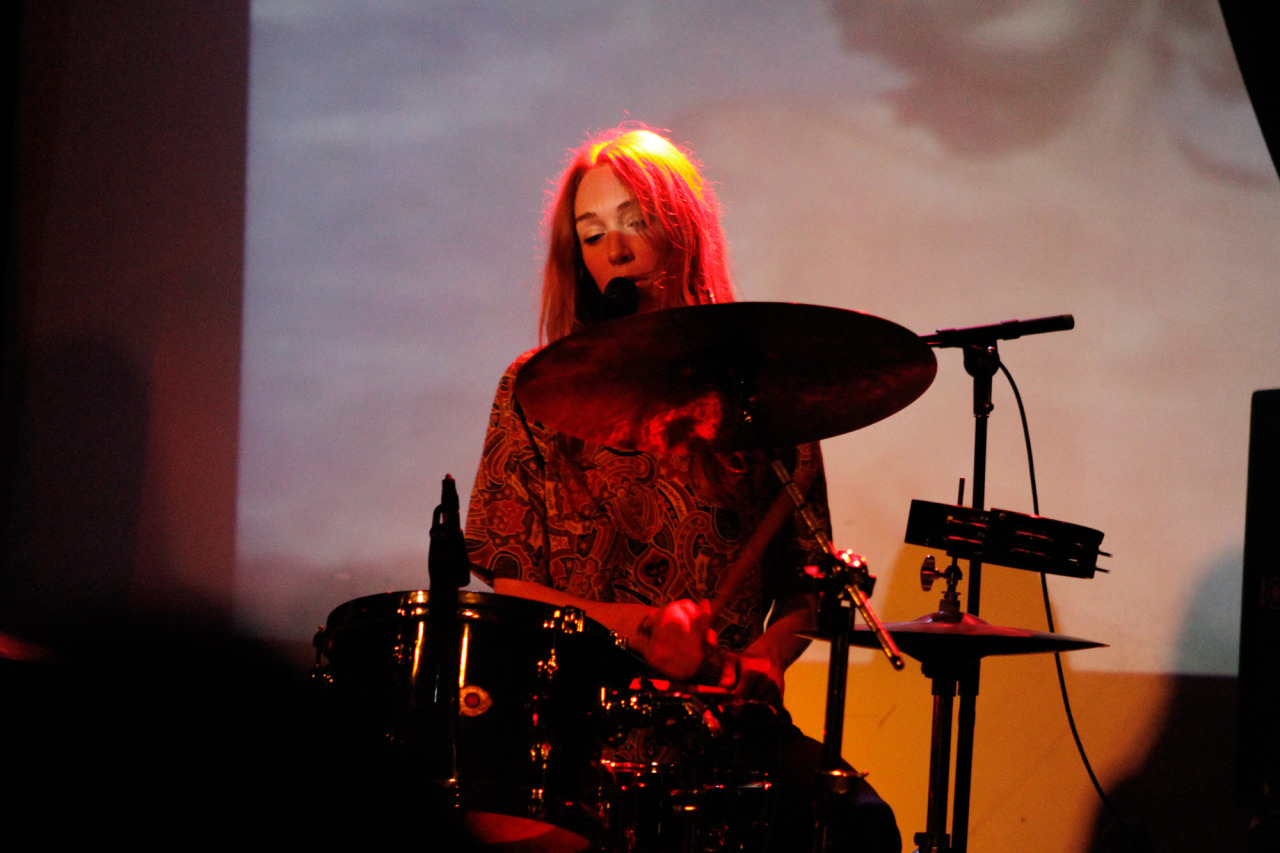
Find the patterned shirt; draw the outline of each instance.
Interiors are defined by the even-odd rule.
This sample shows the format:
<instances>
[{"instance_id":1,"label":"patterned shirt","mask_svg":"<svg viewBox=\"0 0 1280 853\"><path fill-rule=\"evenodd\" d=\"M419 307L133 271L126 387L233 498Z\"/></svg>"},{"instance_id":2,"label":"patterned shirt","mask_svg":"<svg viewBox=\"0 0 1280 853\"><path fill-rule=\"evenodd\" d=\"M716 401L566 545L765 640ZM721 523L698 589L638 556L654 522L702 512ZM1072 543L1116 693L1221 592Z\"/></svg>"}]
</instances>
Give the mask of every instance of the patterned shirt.
<instances>
[{"instance_id":1,"label":"patterned shirt","mask_svg":"<svg viewBox=\"0 0 1280 853\"><path fill-rule=\"evenodd\" d=\"M471 498L466 527L467 550L478 576L491 585L496 577L531 581L590 600L662 606L677 599L712 600L727 568L732 565L780 490L764 454L665 455L619 450L574 439L526 419L512 392L517 371L533 355L532 351L515 360L500 381ZM787 522L712 625L723 645L740 651L761 635L770 604L801 588L801 567L816 562L821 550L811 535L797 535L793 520ZM820 448L813 442L781 455L797 481L813 479L807 497L820 524L830 527Z\"/></svg>"}]
</instances>

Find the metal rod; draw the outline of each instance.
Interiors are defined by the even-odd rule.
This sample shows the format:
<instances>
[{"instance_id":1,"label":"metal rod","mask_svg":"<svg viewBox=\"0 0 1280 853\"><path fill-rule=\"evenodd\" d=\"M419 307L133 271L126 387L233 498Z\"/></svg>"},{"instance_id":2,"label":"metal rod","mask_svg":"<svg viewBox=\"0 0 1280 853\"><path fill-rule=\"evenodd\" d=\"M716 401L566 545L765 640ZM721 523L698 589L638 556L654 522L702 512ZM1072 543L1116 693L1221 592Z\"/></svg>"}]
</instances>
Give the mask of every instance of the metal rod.
<instances>
[{"instance_id":1,"label":"metal rod","mask_svg":"<svg viewBox=\"0 0 1280 853\"><path fill-rule=\"evenodd\" d=\"M976 661L960 679L960 698L956 738L955 778L952 824L952 843L955 853L966 853L971 789L976 717L976 702L979 689L980 666ZM964 350L964 367L973 378L973 413L975 420L974 456L972 486L972 507L984 510L989 416L994 407L992 400L992 379L1000 364L998 349L993 339L988 346L967 346ZM981 592L981 561L971 560L968 578L968 613L979 616Z\"/></svg>"}]
</instances>

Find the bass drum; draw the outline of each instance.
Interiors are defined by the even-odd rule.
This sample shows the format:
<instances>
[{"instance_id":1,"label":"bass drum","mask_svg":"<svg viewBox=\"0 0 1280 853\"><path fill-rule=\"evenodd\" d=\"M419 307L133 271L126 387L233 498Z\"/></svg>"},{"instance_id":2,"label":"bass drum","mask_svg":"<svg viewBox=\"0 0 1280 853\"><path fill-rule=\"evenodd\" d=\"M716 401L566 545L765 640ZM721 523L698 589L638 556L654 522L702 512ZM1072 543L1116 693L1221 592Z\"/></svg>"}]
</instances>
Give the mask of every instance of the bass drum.
<instances>
[{"instance_id":1,"label":"bass drum","mask_svg":"<svg viewBox=\"0 0 1280 853\"><path fill-rule=\"evenodd\" d=\"M317 666L312 676L322 697L328 744L360 778L377 777L407 803L422 797L419 817L435 804L435 816L449 820L461 810L468 844L501 845L503 850L574 851L591 849L601 836L598 775L601 750L602 696L630 680L637 665L611 633L576 610L493 594L459 592L454 606L432 610L427 591L411 591L368 596L339 605L316 636ZM450 684L457 684L457 712L450 705Z\"/></svg>"}]
</instances>

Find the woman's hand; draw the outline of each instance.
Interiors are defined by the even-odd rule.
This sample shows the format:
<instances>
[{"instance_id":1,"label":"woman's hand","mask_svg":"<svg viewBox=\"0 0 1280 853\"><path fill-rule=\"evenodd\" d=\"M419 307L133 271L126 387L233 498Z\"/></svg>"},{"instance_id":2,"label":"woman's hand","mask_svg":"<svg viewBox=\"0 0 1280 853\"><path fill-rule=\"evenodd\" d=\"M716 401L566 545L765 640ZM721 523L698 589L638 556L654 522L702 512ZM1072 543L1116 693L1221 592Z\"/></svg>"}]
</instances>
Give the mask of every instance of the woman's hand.
<instances>
[{"instance_id":1,"label":"woman's hand","mask_svg":"<svg viewBox=\"0 0 1280 853\"><path fill-rule=\"evenodd\" d=\"M720 686L733 691L734 699L763 701L782 711L785 684L784 675L786 668L799 657L810 642L802 634L813 630L816 625L816 600L812 594L795 594L778 603L775 616L763 634L740 653L730 654L723 665Z\"/></svg>"},{"instance_id":2,"label":"woman's hand","mask_svg":"<svg viewBox=\"0 0 1280 853\"><path fill-rule=\"evenodd\" d=\"M710 627L710 607L707 601L696 602L683 598L652 610L639 625L639 634L643 641L639 650L649 665L668 678L678 681L688 681L693 679L716 647L716 634Z\"/></svg>"},{"instance_id":3,"label":"woman's hand","mask_svg":"<svg viewBox=\"0 0 1280 853\"><path fill-rule=\"evenodd\" d=\"M758 641L740 653L729 653L725 658L719 686L732 691L733 700L766 702L781 712L783 705L785 664L763 643Z\"/></svg>"}]
</instances>

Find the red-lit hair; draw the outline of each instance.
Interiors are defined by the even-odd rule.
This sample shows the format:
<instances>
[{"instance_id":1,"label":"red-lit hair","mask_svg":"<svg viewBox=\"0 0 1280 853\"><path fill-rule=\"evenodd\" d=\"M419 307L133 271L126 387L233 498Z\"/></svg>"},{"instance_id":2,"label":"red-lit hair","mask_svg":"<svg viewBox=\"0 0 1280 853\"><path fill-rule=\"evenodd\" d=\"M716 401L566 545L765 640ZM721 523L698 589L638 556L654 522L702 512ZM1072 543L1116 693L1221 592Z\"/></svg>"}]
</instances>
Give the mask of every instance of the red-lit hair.
<instances>
[{"instance_id":1,"label":"red-lit hair","mask_svg":"<svg viewBox=\"0 0 1280 853\"><path fill-rule=\"evenodd\" d=\"M719 219L719 207L711 187L703 180L690 155L660 135L642 126L627 125L601 133L576 150L548 207L543 225L548 235L548 255L545 267L541 309L541 336L548 343L584 327L591 321L583 303L599 292L583 261L574 221L576 194L584 174L597 165L609 164L623 185L635 196L654 231L671 246L665 269L678 286L677 304L690 305L732 301L734 297L725 254L725 242Z\"/></svg>"}]
</instances>

